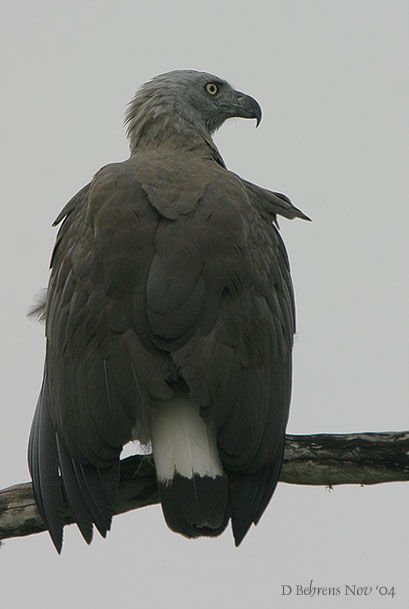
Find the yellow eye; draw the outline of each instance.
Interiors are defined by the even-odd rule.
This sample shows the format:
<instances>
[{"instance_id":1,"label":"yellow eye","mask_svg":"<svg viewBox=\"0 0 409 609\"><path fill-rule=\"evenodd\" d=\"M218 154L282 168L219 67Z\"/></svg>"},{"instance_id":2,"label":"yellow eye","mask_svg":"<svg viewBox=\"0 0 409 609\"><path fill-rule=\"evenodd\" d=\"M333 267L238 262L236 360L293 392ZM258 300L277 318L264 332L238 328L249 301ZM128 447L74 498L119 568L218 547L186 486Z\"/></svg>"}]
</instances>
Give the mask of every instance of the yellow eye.
<instances>
[{"instance_id":1,"label":"yellow eye","mask_svg":"<svg viewBox=\"0 0 409 609\"><path fill-rule=\"evenodd\" d=\"M218 91L219 90L217 85L215 83L211 82L205 86L207 92L211 95L215 95Z\"/></svg>"}]
</instances>

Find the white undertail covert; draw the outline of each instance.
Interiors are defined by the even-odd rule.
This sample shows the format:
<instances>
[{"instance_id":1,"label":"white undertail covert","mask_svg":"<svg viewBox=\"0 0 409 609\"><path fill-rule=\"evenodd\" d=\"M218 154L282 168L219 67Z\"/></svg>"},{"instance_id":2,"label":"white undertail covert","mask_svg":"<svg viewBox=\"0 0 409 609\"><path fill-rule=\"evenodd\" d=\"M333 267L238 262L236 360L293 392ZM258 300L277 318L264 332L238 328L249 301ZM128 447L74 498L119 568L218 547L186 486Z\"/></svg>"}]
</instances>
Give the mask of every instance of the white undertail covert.
<instances>
[{"instance_id":1,"label":"white undertail covert","mask_svg":"<svg viewBox=\"0 0 409 609\"><path fill-rule=\"evenodd\" d=\"M161 402L151 424L151 437L153 454L159 482L165 483L172 480L176 473L190 479L195 475L212 477L223 476L223 469L217 448L215 430L211 423L204 422L200 415L199 408L188 396L177 396L177 397Z\"/></svg>"}]
</instances>

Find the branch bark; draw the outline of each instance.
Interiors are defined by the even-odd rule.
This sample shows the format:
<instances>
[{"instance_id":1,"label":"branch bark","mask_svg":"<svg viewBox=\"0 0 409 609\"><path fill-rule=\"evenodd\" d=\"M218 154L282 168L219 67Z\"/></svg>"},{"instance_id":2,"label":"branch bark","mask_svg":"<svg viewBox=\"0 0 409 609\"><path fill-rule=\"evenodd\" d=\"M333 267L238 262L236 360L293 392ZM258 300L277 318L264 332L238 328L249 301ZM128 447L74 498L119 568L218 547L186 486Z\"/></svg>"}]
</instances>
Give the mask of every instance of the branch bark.
<instances>
[{"instance_id":1,"label":"branch bark","mask_svg":"<svg viewBox=\"0 0 409 609\"><path fill-rule=\"evenodd\" d=\"M398 432L348 434L287 435L286 444L283 469L280 478L281 482L304 485L325 485L330 487L341 484L354 484L367 485L388 482L409 480L409 431ZM24 483L0 490L0 539L29 535L47 530L37 510L32 491L31 483ZM120 485L114 513L118 514L159 502L153 461L150 456L133 456L121 461L121 474ZM65 517L66 525L74 522L67 505Z\"/></svg>"}]
</instances>

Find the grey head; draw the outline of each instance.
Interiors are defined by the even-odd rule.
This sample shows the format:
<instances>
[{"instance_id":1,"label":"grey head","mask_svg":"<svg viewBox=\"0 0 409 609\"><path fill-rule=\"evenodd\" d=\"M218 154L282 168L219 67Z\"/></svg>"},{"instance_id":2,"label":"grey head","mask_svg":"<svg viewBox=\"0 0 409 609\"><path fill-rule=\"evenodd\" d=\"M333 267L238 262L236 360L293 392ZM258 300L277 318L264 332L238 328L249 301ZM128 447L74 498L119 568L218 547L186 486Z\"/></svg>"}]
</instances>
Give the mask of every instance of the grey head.
<instances>
[{"instance_id":1,"label":"grey head","mask_svg":"<svg viewBox=\"0 0 409 609\"><path fill-rule=\"evenodd\" d=\"M188 127L195 129L208 138L230 117L255 118L258 126L262 115L261 108L255 99L239 91L235 90L224 80L212 74L193 70L175 70L155 77L141 87L129 105L125 121L132 149L137 147L141 140L151 132L151 139L162 139L171 129L182 131Z\"/></svg>"}]
</instances>

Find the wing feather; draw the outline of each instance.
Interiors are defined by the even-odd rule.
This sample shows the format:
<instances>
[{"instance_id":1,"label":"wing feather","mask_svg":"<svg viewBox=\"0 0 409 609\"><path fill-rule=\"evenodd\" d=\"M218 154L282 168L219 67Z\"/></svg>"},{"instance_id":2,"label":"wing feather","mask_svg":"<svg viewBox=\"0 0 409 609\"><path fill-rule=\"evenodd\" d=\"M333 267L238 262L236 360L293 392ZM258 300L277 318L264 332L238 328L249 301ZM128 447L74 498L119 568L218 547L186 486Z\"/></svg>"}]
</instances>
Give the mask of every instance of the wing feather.
<instances>
[{"instance_id":1,"label":"wing feather","mask_svg":"<svg viewBox=\"0 0 409 609\"><path fill-rule=\"evenodd\" d=\"M167 384L170 361L152 344L146 320L145 289L147 271L154 255L153 242L158 222L158 213L153 209L132 173L125 167L118 165L104 168L90 184L74 197L59 216L58 221L63 220L54 250L46 307L46 330L47 344L44 383L33 422L29 446L29 458L34 490L39 508L59 552L62 544L62 486L82 534L88 543L92 540L92 523L103 536L109 530L119 473L119 455L123 445L132 438L132 431L137 423L143 434L147 423L149 406L153 399L171 397L173 393Z\"/></svg>"},{"instance_id":2,"label":"wing feather","mask_svg":"<svg viewBox=\"0 0 409 609\"><path fill-rule=\"evenodd\" d=\"M61 552L63 537L63 500L59 470L59 463L57 451L56 437L49 412L49 396L47 378L45 374L30 433L28 452L28 459L30 472L33 482L33 489L39 511L50 532L52 540L58 552Z\"/></svg>"}]
</instances>

